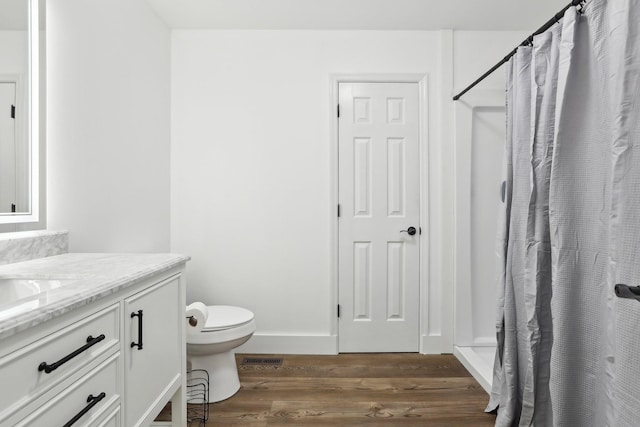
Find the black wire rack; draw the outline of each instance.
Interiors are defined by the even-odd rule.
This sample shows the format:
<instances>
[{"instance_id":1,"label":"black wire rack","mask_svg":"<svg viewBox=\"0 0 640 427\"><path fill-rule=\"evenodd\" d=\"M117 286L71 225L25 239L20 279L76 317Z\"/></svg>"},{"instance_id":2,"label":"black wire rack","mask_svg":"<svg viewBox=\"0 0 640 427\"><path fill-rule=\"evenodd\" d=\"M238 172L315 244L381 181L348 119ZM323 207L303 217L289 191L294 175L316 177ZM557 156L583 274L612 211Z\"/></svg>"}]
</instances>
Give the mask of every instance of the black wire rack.
<instances>
[{"instance_id":1,"label":"black wire rack","mask_svg":"<svg viewBox=\"0 0 640 427\"><path fill-rule=\"evenodd\" d=\"M204 427L209 417L209 373L205 370L191 370L187 372L187 388L186 392L187 408L187 425L190 427Z\"/></svg>"}]
</instances>

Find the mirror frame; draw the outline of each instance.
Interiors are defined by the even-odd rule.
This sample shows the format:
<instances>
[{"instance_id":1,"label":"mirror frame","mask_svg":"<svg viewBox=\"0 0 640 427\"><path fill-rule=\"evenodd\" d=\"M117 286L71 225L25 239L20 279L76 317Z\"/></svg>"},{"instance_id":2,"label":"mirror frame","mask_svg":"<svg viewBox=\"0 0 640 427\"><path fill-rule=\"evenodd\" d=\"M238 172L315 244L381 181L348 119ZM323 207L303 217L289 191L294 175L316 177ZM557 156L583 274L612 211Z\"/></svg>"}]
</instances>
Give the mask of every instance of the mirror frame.
<instances>
[{"instance_id":1,"label":"mirror frame","mask_svg":"<svg viewBox=\"0 0 640 427\"><path fill-rule=\"evenodd\" d=\"M39 150L40 142L40 51L39 0L28 0L28 58L27 77L28 103L27 128L29 169L28 173L29 179L29 212L0 213L0 224L12 224L38 222L40 209L39 203L40 197L39 173L40 169L40 154Z\"/></svg>"}]
</instances>

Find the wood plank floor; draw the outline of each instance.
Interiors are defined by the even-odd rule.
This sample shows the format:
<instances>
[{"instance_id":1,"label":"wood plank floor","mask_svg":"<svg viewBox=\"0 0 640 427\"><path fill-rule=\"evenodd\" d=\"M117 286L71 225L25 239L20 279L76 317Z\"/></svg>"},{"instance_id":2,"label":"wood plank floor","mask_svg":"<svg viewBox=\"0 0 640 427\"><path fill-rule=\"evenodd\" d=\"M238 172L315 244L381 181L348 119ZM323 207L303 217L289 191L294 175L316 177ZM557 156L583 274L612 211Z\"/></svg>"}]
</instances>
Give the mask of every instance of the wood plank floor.
<instances>
[{"instance_id":1,"label":"wood plank floor","mask_svg":"<svg viewBox=\"0 0 640 427\"><path fill-rule=\"evenodd\" d=\"M465 426L494 426L495 416L483 412L489 396L452 355L386 354L341 354L336 356L260 355L254 357L283 357L283 366L241 365L243 355L237 356L242 389L230 399L211 405L207 427L221 426L225 427L238 426L256 427L277 426Z\"/></svg>"}]
</instances>

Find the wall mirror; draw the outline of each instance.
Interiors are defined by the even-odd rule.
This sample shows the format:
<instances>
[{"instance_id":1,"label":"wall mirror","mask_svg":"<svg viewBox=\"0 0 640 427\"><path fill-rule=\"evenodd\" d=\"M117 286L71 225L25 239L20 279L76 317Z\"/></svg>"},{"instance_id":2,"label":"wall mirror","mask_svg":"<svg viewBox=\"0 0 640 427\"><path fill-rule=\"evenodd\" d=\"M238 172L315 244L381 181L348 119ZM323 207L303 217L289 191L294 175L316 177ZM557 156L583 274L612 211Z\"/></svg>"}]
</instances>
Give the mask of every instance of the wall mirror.
<instances>
[{"instance_id":1,"label":"wall mirror","mask_svg":"<svg viewBox=\"0 0 640 427\"><path fill-rule=\"evenodd\" d=\"M34 222L39 220L39 165L41 94L40 88L42 52L40 48L44 33L43 0L0 0L0 224Z\"/></svg>"}]
</instances>

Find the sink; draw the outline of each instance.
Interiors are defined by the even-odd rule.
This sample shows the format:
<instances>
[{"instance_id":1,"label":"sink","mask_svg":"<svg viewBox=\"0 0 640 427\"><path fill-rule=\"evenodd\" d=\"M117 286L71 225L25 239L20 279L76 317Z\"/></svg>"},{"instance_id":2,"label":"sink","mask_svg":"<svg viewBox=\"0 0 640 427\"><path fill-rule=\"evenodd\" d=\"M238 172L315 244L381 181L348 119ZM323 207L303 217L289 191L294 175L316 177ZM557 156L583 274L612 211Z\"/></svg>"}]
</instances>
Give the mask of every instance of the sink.
<instances>
[{"instance_id":1,"label":"sink","mask_svg":"<svg viewBox=\"0 0 640 427\"><path fill-rule=\"evenodd\" d=\"M0 277L0 320L30 309L34 309L48 302L48 292L78 281L80 278L36 278L14 277Z\"/></svg>"}]
</instances>

